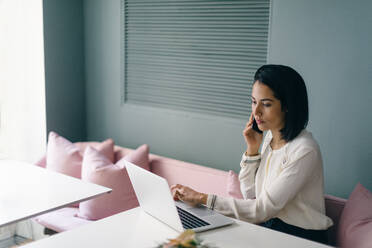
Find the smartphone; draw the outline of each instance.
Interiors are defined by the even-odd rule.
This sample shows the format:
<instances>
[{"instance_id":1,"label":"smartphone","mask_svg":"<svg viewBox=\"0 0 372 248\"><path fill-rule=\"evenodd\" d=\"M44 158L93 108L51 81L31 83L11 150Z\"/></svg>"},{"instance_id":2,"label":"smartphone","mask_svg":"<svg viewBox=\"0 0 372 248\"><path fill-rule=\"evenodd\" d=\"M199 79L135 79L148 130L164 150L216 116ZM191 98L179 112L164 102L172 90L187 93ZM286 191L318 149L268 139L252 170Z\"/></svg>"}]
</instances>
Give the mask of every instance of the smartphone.
<instances>
[{"instance_id":1,"label":"smartphone","mask_svg":"<svg viewBox=\"0 0 372 248\"><path fill-rule=\"evenodd\" d=\"M253 122L252 129L261 134L264 132L262 131L258 128L258 126L256 120L253 118Z\"/></svg>"}]
</instances>

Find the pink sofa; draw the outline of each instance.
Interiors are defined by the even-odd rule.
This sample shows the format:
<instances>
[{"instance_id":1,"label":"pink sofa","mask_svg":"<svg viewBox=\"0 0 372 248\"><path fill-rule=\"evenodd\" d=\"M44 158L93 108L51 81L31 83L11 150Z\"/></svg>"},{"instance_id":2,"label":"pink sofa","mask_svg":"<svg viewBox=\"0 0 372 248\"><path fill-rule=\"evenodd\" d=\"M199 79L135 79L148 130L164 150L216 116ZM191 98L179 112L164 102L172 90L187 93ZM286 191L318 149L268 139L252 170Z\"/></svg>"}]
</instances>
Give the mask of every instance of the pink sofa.
<instances>
[{"instance_id":1,"label":"pink sofa","mask_svg":"<svg viewBox=\"0 0 372 248\"><path fill-rule=\"evenodd\" d=\"M229 173L225 171L219 170L177 160L156 155L150 154L149 156L150 170L168 180L169 185L179 183L187 185L201 192L208 192L228 197L227 188ZM91 220L84 219L76 216L78 212L78 207L67 207L42 215L38 216L34 219L42 225L57 232L60 232L72 229L83 224L90 223ZM131 149L115 146L115 161L119 160L134 150ZM79 143L75 143L82 151L89 145L99 144L94 142L81 142ZM46 157L44 156L35 164L41 167L46 167Z\"/></svg>"},{"instance_id":2,"label":"pink sofa","mask_svg":"<svg viewBox=\"0 0 372 248\"><path fill-rule=\"evenodd\" d=\"M325 195L326 215L332 219L334 223L334 224L328 231L328 244L334 246L336 246L338 242L337 241L337 234L339 222L341 215L347 200L342 198L337 197L330 195Z\"/></svg>"},{"instance_id":3,"label":"pink sofa","mask_svg":"<svg viewBox=\"0 0 372 248\"><path fill-rule=\"evenodd\" d=\"M165 178L170 185L178 183L190 186L197 191L211 193L227 197L231 196L231 191L229 195L227 186L231 177L228 172L199 165L185 162L161 156L149 154L150 169L152 172ZM69 230L81 225L92 222L92 221L77 217L78 207L67 207L34 218L39 223L49 229L59 232ZM335 224L329 231L329 238L330 244L335 245L336 241L337 225L344 206L347 200L327 195L325 197L327 215L332 218ZM115 146L115 162L132 151L131 149ZM98 143L90 142L75 143L83 151L87 145ZM45 168L46 164L46 156L35 164Z\"/></svg>"}]
</instances>

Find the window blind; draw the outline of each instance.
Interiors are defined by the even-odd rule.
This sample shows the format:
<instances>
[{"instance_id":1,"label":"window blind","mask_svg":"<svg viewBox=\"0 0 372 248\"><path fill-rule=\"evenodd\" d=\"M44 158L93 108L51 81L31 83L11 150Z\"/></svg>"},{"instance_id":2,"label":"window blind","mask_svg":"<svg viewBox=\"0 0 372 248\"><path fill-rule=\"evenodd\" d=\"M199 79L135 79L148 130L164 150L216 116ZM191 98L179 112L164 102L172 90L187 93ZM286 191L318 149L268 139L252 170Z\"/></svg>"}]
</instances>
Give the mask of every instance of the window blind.
<instances>
[{"instance_id":1,"label":"window blind","mask_svg":"<svg viewBox=\"0 0 372 248\"><path fill-rule=\"evenodd\" d=\"M123 41L124 101L131 103L225 116L236 118L245 118L250 111L250 97L254 73L261 65L266 64L270 0L255 1L245 0L212 1L204 0L122 0L123 20Z\"/></svg>"}]
</instances>

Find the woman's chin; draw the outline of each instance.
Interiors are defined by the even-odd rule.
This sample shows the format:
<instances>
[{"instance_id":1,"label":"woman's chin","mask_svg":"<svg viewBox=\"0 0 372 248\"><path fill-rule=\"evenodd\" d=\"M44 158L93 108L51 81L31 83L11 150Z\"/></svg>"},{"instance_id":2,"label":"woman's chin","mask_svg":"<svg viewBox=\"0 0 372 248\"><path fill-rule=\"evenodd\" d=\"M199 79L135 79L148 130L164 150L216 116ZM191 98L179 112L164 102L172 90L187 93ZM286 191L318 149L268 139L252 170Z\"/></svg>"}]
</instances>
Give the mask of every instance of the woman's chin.
<instances>
[{"instance_id":1,"label":"woman's chin","mask_svg":"<svg viewBox=\"0 0 372 248\"><path fill-rule=\"evenodd\" d=\"M270 130L264 126L260 125L258 125L258 129L264 132Z\"/></svg>"}]
</instances>

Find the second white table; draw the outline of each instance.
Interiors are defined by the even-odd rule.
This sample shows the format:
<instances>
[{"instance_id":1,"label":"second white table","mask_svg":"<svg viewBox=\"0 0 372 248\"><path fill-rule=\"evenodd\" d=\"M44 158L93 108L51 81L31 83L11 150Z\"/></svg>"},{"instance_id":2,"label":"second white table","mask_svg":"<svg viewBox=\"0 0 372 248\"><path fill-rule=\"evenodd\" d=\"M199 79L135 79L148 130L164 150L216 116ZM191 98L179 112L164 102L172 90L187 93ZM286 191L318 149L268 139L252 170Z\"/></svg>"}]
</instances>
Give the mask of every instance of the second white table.
<instances>
[{"instance_id":1,"label":"second white table","mask_svg":"<svg viewBox=\"0 0 372 248\"><path fill-rule=\"evenodd\" d=\"M0 160L0 227L26 219L76 203L96 197L103 194L111 192L109 188L90 183L84 182L78 179L58 173L44 169L34 165L11 160Z\"/></svg>"}]
</instances>

